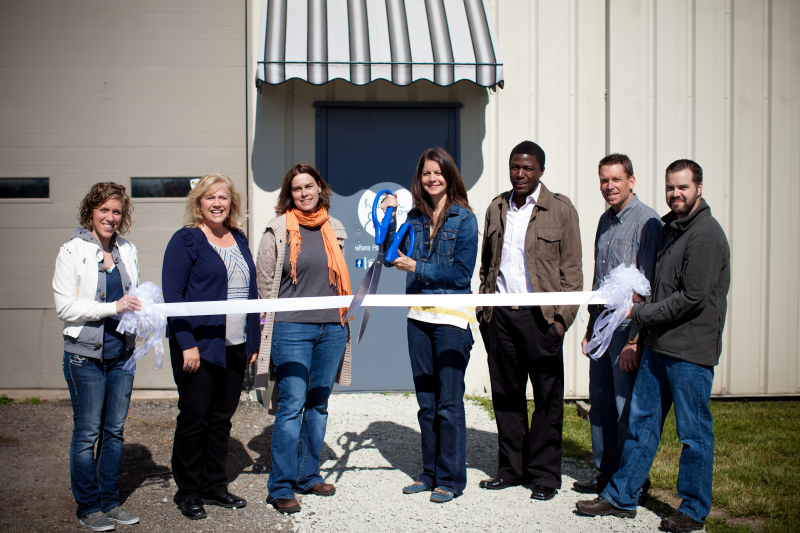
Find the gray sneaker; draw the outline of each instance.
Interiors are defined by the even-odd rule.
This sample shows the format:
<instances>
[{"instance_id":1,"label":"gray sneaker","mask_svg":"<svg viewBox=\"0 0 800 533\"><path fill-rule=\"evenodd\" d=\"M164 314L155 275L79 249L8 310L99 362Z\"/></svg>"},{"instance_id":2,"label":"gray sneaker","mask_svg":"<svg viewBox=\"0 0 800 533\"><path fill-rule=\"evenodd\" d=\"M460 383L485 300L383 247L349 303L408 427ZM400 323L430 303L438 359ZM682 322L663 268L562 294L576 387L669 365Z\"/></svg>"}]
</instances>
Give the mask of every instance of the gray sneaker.
<instances>
[{"instance_id":1,"label":"gray sneaker","mask_svg":"<svg viewBox=\"0 0 800 533\"><path fill-rule=\"evenodd\" d=\"M130 525L139 523L140 519L139 517L125 510L120 507L117 507L104 514L107 518L114 522L125 525Z\"/></svg>"},{"instance_id":2,"label":"gray sneaker","mask_svg":"<svg viewBox=\"0 0 800 533\"><path fill-rule=\"evenodd\" d=\"M115 526L102 512L98 511L80 519L81 524L88 527L94 531L111 531L115 530Z\"/></svg>"}]
</instances>

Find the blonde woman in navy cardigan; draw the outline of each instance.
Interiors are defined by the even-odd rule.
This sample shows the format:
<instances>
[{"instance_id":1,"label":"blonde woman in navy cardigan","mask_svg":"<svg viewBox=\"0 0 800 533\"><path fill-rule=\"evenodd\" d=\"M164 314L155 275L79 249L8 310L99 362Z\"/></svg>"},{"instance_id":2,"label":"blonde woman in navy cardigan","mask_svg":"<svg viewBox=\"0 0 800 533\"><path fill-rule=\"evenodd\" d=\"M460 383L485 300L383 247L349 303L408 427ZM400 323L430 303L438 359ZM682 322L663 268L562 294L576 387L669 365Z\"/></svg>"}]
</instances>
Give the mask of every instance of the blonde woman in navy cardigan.
<instances>
[{"instance_id":1,"label":"blonde woman in navy cardigan","mask_svg":"<svg viewBox=\"0 0 800 533\"><path fill-rule=\"evenodd\" d=\"M247 363L254 362L258 354L260 330L258 313L169 318L168 332L173 373L179 394L179 408L172 457L173 476L178 487L174 500L188 519L206 518L203 504L241 509L247 501L228 492L225 467L232 417L237 408ZM219 301L257 298L255 266L240 222L241 198L229 177L218 174L210 174L203 177L187 198L185 224L171 239L165 253L162 275L165 302Z\"/></svg>"}]
</instances>

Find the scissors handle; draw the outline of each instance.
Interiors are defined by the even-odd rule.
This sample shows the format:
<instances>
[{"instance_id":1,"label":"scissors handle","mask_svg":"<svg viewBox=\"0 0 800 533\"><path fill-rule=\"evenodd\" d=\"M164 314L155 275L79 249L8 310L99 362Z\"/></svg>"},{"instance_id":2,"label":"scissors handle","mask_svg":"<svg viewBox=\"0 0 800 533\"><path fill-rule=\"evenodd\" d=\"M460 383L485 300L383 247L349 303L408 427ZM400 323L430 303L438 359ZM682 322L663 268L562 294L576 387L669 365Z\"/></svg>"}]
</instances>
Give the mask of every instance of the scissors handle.
<instances>
[{"instance_id":1,"label":"scissors handle","mask_svg":"<svg viewBox=\"0 0 800 533\"><path fill-rule=\"evenodd\" d=\"M415 234L413 226L409 223L404 223L397 232L386 254L386 262L394 262L399 256L399 247L406 234L408 234L410 238L409 250L413 251L415 243Z\"/></svg>"},{"instance_id":2,"label":"scissors handle","mask_svg":"<svg viewBox=\"0 0 800 533\"><path fill-rule=\"evenodd\" d=\"M377 210L379 206L380 197L385 193L390 195L394 194L389 189L385 189L378 192L373 203L372 212L372 220L375 231L375 244L378 245L382 244L388 232L388 228L392 220L392 215L395 207L388 207L382 221L378 224L377 214Z\"/></svg>"}]
</instances>

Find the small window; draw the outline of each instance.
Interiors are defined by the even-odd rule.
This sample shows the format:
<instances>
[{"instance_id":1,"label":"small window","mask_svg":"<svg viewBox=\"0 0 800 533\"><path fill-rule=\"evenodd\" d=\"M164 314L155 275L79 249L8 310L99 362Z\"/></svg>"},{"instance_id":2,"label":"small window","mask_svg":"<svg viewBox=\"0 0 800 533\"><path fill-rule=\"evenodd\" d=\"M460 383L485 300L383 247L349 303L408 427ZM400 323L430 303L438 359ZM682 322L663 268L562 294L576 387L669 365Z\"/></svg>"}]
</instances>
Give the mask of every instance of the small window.
<instances>
[{"instance_id":1,"label":"small window","mask_svg":"<svg viewBox=\"0 0 800 533\"><path fill-rule=\"evenodd\" d=\"M0 199L38 199L42 198L46 199L49 198L49 178L0 178Z\"/></svg>"},{"instance_id":2,"label":"small window","mask_svg":"<svg viewBox=\"0 0 800 533\"><path fill-rule=\"evenodd\" d=\"M134 198L185 198L192 188L191 182L197 178L185 177L179 178L131 178L131 196Z\"/></svg>"}]
</instances>

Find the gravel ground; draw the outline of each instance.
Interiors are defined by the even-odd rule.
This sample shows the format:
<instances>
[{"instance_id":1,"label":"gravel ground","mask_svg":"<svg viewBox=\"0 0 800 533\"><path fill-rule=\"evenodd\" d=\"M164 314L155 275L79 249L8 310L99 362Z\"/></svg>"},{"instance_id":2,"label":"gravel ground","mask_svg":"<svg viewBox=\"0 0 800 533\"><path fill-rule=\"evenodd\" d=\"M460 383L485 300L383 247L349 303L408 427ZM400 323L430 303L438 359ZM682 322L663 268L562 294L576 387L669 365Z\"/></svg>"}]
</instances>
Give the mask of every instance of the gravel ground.
<instances>
[{"instance_id":1,"label":"gravel ground","mask_svg":"<svg viewBox=\"0 0 800 533\"><path fill-rule=\"evenodd\" d=\"M479 481L495 475L497 452L496 427L486 411L470 402L466 403L468 483L463 495L445 504L430 503L428 492L414 495L401 494L402 487L415 481L421 467L419 433L416 417L417 405L414 396L342 394L332 396L329 407L329 421L321 469L325 480L337 485L337 495L328 498L307 496L302 500L303 512L291 516L301 532L413 531L506 532L518 531L567 532L588 531L631 532L657 530L661 519L654 513L640 506L636 519L591 518L575 515L575 502L588 497L569 490L576 479L590 479L594 474L594 469L586 469L572 460L565 460L563 466L563 490L552 500L545 502L531 500L529 487L512 487L498 492L478 488Z\"/></svg>"},{"instance_id":2,"label":"gravel ground","mask_svg":"<svg viewBox=\"0 0 800 533\"><path fill-rule=\"evenodd\" d=\"M404 495L400 489L415 480L420 469L419 436L416 419L417 404L413 396L369 394L338 394L331 397L329 422L321 469L325 480L338 486L334 497L300 496L302 512L285 518L265 503L270 456L272 419L261 406L243 400L235 416L228 465L231 492L246 498L249 506L239 511L208 506L209 519L195 522L184 519L171 500L176 488L168 471L177 409L173 401L133 401L126 425L120 484L123 506L142 517L141 525L118 527L118 531L187 531L200 532L283 531L289 532L382 531L594 531L632 532L656 530L661 518L641 506L636 519L588 518L575 515L575 501L587 498L568 489L575 479L588 479L595 473L572 460L564 460L563 490L550 502L533 501L526 487L513 487L498 492L479 489L478 482L495 474L497 449L495 424L484 410L468 401L466 408L468 431L468 485L462 496L444 505L428 502L430 494ZM30 405L0 406L0 497L10 512L0 514L0 531L89 531L79 525L69 484L68 450L72 427L71 405L64 401Z\"/></svg>"},{"instance_id":3,"label":"gravel ground","mask_svg":"<svg viewBox=\"0 0 800 533\"><path fill-rule=\"evenodd\" d=\"M260 405L242 401L234 417L227 469L230 481L229 491L248 499L248 506L237 511L207 505L208 518L199 522L185 519L172 501L176 488L169 471L175 420L178 412L174 401L132 401L126 423L119 489L123 507L141 517L141 524L117 527L118 532L183 531L202 532L291 531L293 524L265 503L272 419ZM0 499L8 512L0 513L0 532L64 531L86 532L91 530L80 525L70 487L68 450L72 431L72 409L68 400L31 405L12 404L0 407Z\"/></svg>"}]
</instances>

